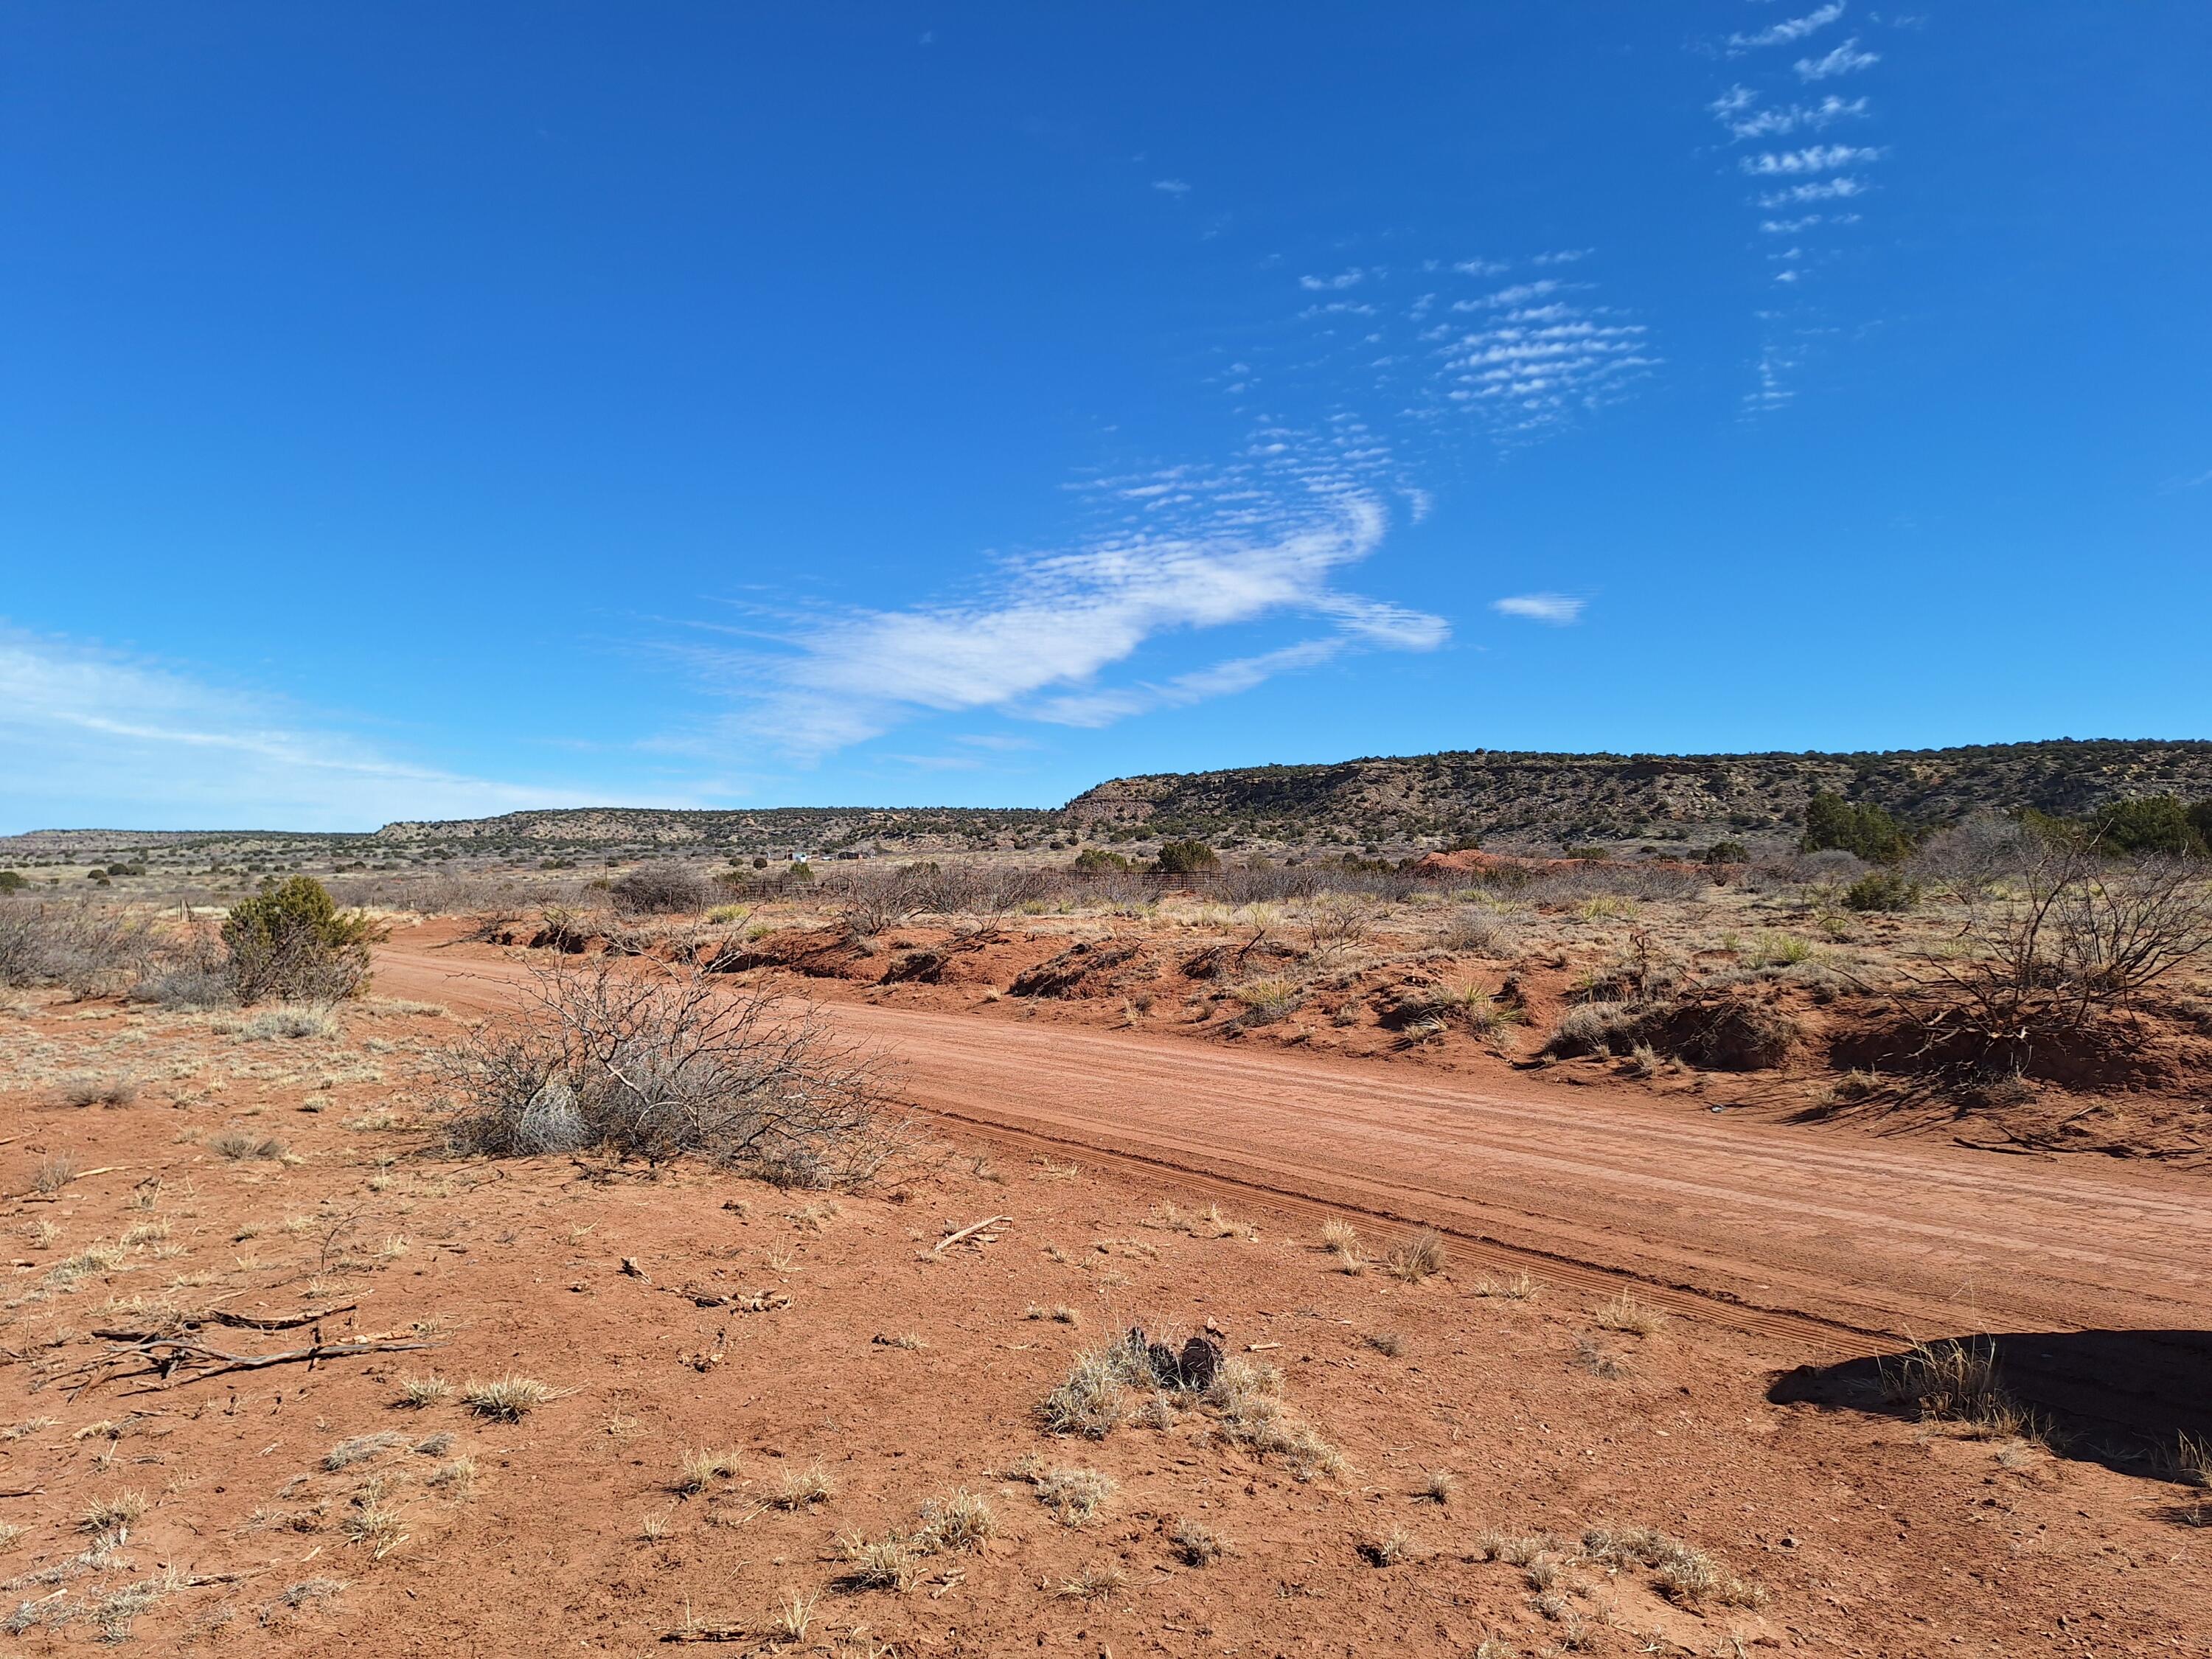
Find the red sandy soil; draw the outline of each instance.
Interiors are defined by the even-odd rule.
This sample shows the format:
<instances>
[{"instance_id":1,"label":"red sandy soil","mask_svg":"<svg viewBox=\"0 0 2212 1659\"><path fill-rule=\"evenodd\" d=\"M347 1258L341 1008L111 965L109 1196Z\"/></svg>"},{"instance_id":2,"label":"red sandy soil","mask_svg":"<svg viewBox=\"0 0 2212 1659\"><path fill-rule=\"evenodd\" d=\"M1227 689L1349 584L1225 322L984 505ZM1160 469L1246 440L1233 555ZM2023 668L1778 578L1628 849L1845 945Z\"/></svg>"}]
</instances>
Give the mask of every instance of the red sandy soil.
<instances>
[{"instance_id":1,"label":"red sandy soil","mask_svg":"<svg viewBox=\"0 0 2212 1659\"><path fill-rule=\"evenodd\" d=\"M1032 1017L1036 1003L979 1000L973 988L902 986L859 990L833 979L800 981L838 1024L896 1060L908 1096L943 1121L1015 1139L1008 1144L1102 1155L1244 1194L1433 1225L1474 1242L1511 1247L1517 1266L1595 1268L1719 1304L1711 1316L1863 1352L1868 1338L2088 1325L2212 1330L2212 1181L2187 1171L2112 1161L2001 1156L1929 1141L1889 1142L1859 1124L1806 1125L1615 1085L1455 1076L1363 1058L1205 1043L1139 1030L1097 1031ZM514 1006L539 953L466 944L450 923L400 936L379 952L380 988L480 1012Z\"/></svg>"},{"instance_id":2,"label":"red sandy soil","mask_svg":"<svg viewBox=\"0 0 2212 1659\"><path fill-rule=\"evenodd\" d=\"M718 1635L730 1652L931 1655L1559 1653L1960 1655L2204 1654L2212 1622L2212 1555L2194 1494L2096 1460L1836 1404L1776 1378L1919 1335L2042 1329L2077 1373L2170 1428L2183 1420L2172 1377L2118 1376L2093 1328L2212 1328L2200 1248L2212 1197L2186 1172L2014 1158L1659 1102L1622 1089L1476 1085L1407 1067L1068 1028L993 1004L949 1012L841 990L832 1017L893 1049L940 1152L869 1193L825 1199L693 1167L653 1175L562 1158L490 1164L447 1156L414 1054L453 1036L451 1020L381 1003L346 1012L344 1038L250 1042L197 1020L51 1002L6 1018L0 1040L134 1055L149 1084L131 1105L70 1107L51 1084L0 1091L0 1187L23 1194L40 1155L66 1150L87 1172L54 1194L9 1201L15 1272L0 1333L0 1419L56 1419L0 1443L7 1613L180 1576L115 1629L148 1651L327 1656L644 1652L671 1634ZM1211 1322L1230 1351L1280 1366L1286 1405L1343 1452L1345 1470L1310 1480L1225 1442L1202 1409L1089 1443L1046 1435L1035 1410L1082 1347L1134 1322L1176 1336ZM131 1301L265 1316L328 1307L324 1340L374 1335L436 1346L205 1378L83 1380L109 1329L153 1318ZM908 1592L842 1589L839 1534L880 1536L957 1488L984 1496L999 1528L978 1550L930 1555ZM378 994L501 1013L527 963L426 931L383 952ZM1643 1526L1680 1538L1765 1591L1757 1607L1668 1600L1647 1571L1572 1559L1584 1528ZM1349 1218L1378 1255L1416 1219L1450 1235L1445 1272L1419 1284L1340 1271L1316 1237L1324 1217ZM488 1377L512 1370L559 1391L516 1423L398 1403L401 1376ZM1009 1469L1027 1455L1105 1473L1117 1487L1089 1525L1064 1526ZM70 1571L88 1504L129 1491L149 1503L107 1564ZM1560 1601L1544 1612L1522 1569L1487 1557L1486 1533L1559 1537ZM150 1223L169 1231L63 1290L55 1262ZM94 1644L100 1622L19 1618L27 1651ZM347 1534L365 1480L398 1513L384 1553ZM670 1491L686 1451L731 1450L735 1469L688 1498ZM222 1158L207 1143L226 1127L284 1139L293 1160ZM819 1462L833 1490L822 1503L773 1507L783 1475ZM1640 1336L1596 1316L1624 1286L1662 1321ZM1188 1565L1170 1535L1192 1521L1227 1541L1217 1563ZM260 1353L313 1335L209 1328L211 1346ZM770 1628L791 1592L818 1597L802 1638ZM398 1443L331 1469L338 1442L381 1433ZM473 1457L473 1488L432 1484L437 1465ZM1447 1504L1416 1495L1437 1469L1458 1475ZM1109 1566L1119 1579L1079 1600L1070 1581ZM1483 1293L1526 1269L1533 1299ZM1392 1565L1361 1553L1403 1531Z\"/></svg>"}]
</instances>

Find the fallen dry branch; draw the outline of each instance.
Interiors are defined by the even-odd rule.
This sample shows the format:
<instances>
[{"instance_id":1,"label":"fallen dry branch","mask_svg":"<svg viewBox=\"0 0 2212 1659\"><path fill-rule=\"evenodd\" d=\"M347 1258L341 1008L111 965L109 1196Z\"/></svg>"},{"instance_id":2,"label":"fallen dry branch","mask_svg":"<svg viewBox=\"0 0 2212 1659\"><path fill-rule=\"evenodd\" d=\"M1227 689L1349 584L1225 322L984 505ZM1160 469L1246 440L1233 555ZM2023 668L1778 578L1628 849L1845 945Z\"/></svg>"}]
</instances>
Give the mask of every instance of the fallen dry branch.
<instances>
[{"instance_id":1,"label":"fallen dry branch","mask_svg":"<svg viewBox=\"0 0 2212 1659\"><path fill-rule=\"evenodd\" d=\"M429 1349L441 1345L428 1340L370 1338L331 1343L317 1342L304 1347L258 1354L231 1353L181 1336L159 1335L126 1341L64 1376L81 1376L83 1379L70 1391L70 1399L100 1383L143 1376L159 1376L161 1389L292 1363L316 1364L325 1360ZM145 1362L135 1370L114 1370L134 1361ZM203 1367L179 1376L177 1373L189 1366Z\"/></svg>"},{"instance_id":2,"label":"fallen dry branch","mask_svg":"<svg viewBox=\"0 0 2212 1659\"><path fill-rule=\"evenodd\" d=\"M958 1231L940 1240L932 1249L931 1255L939 1254L949 1247L996 1225L1012 1224L1013 1218L1006 1215L994 1215Z\"/></svg>"},{"instance_id":3,"label":"fallen dry branch","mask_svg":"<svg viewBox=\"0 0 2212 1659\"><path fill-rule=\"evenodd\" d=\"M180 1314L155 1328L148 1330L112 1328L95 1328L91 1334L104 1340L140 1344L213 1325L263 1332L276 1332L313 1326L333 1316L358 1310L358 1303L350 1303L294 1315L258 1317L214 1309L191 1314Z\"/></svg>"},{"instance_id":4,"label":"fallen dry branch","mask_svg":"<svg viewBox=\"0 0 2212 1659\"><path fill-rule=\"evenodd\" d=\"M759 1640L760 1632L750 1627L726 1626L693 1626L665 1632L659 1639L668 1644L748 1642Z\"/></svg>"},{"instance_id":5,"label":"fallen dry branch","mask_svg":"<svg viewBox=\"0 0 2212 1659\"><path fill-rule=\"evenodd\" d=\"M702 1288L688 1286L680 1291L671 1292L685 1297L702 1309L729 1307L745 1312L762 1312L789 1308L794 1300L789 1293L780 1290L763 1290L731 1293L716 1292Z\"/></svg>"}]
</instances>

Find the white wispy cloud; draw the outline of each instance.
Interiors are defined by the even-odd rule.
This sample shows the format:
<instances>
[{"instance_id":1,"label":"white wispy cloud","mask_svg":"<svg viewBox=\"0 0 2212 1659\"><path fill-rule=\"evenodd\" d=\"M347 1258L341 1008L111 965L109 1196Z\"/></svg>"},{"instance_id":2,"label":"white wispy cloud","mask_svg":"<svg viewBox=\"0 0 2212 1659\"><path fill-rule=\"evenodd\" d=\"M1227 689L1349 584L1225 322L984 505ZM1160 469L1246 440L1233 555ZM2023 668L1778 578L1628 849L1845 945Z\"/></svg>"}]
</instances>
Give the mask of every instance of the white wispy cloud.
<instances>
[{"instance_id":1,"label":"white wispy cloud","mask_svg":"<svg viewBox=\"0 0 2212 1659\"><path fill-rule=\"evenodd\" d=\"M1090 493L1125 516L1125 525L1073 550L1008 560L976 595L892 611L853 611L806 621L780 634L777 650L690 651L692 662L743 702L736 729L800 758L817 757L930 714L989 709L1018 719L1086 726L1250 689L1265 679L1359 649L1433 650L1449 632L1442 618L1340 591L1335 579L1379 547L1388 520L1379 494L1358 477L1364 447L1357 435L1319 441L1268 430L1231 465L1097 480ZM1328 630L1316 639L1161 680L1110 685L1098 682L1153 640L1298 615L1311 617Z\"/></svg>"},{"instance_id":2,"label":"white wispy cloud","mask_svg":"<svg viewBox=\"0 0 2212 1659\"><path fill-rule=\"evenodd\" d=\"M393 818L478 815L538 806L592 804L598 798L584 792L516 785L464 775L398 759L349 734L304 720L264 697L213 686L177 669L86 643L0 627L0 771L11 779L8 817L48 812L79 800L136 817L135 827L374 828ZM0 825L0 830L34 827L27 821Z\"/></svg>"},{"instance_id":3,"label":"white wispy cloud","mask_svg":"<svg viewBox=\"0 0 2212 1659\"><path fill-rule=\"evenodd\" d=\"M1818 58L1808 58L1798 59L1793 66L1799 76L1808 82L1825 80L1841 75L1854 73L1869 67L1880 61L1879 53L1860 49L1857 40L1854 37Z\"/></svg>"},{"instance_id":4,"label":"white wispy cloud","mask_svg":"<svg viewBox=\"0 0 2212 1659\"><path fill-rule=\"evenodd\" d=\"M1862 180L1850 175L1842 175L1828 180L1797 185L1786 190L1765 193L1758 198L1758 204L1764 209L1777 209L1823 201L1850 198L1864 194L1869 187Z\"/></svg>"},{"instance_id":5,"label":"white wispy cloud","mask_svg":"<svg viewBox=\"0 0 2212 1659\"><path fill-rule=\"evenodd\" d=\"M1752 34L1733 33L1727 43L1730 51L1736 53L1777 45L1792 43L1805 38L1840 18L1846 9L1843 0L1833 0L1809 13L1781 21Z\"/></svg>"},{"instance_id":6,"label":"white wispy cloud","mask_svg":"<svg viewBox=\"0 0 2212 1659\"><path fill-rule=\"evenodd\" d=\"M1152 189L1179 198L1188 194L1194 188L1189 183L1181 179L1170 178L1155 180L1152 184Z\"/></svg>"},{"instance_id":7,"label":"white wispy cloud","mask_svg":"<svg viewBox=\"0 0 2212 1659\"><path fill-rule=\"evenodd\" d=\"M1735 142L1784 137L1801 131L1820 131L1841 121L1869 118L1871 112L1870 99L1862 96L1847 100L1832 94L1815 104L1794 104L1741 113L1756 95L1738 87L1732 91L1743 94L1743 102L1724 109L1725 99L1709 106L1722 120Z\"/></svg>"},{"instance_id":8,"label":"white wispy cloud","mask_svg":"<svg viewBox=\"0 0 2212 1659\"><path fill-rule=\"evenodd\" d=\"M1761 234L1794 239L1786 247L1764 255L1776 292L1791 296L1791 306L1762 312L1759 319L1765 340L1743 406L1748 414L1771 412L1791 401L1790 375L1803 367L1814 343L1835 331L1812 310L1810 276L1833 261L1837 233L1860 222L1860 214L1826 208L1867 194L1872 187L1863 176L1843 169L1864 167L1886 157L1883 146L1814 143L1788 149L1766 149L1739 158L1738 171L1771 185L1750 198L1759 208L1777 216L1759 221ZM1880 60L1853 36L1822 55L1796 59L1794 85L1778 64L1765 70L1741 69L1745 80L1731 82L1706 104L1707 112L1726 131L1730 144L1820 135L1839 125L1871 120L1874 105L1869 96L1806 95L1802 86L1866 70ZM1801 40L1838 21L1847 9L1842 0L1833 0L1762 29L1730 34L1725 44L1731 57ZM1791 93L1773 102L1765 101L1779 80Z\"/></svg>"},{"instance_id":9,"label":"white wispy cloud","mask_svg":"<svg viewBox=\"0 0 2212 1659\"><path fill-rule=\"evenodd\" d=\"M1838 144L1817 145L1785 152L1765 152L1741 160L1741 171L1755 176L1797 175L1833 170L1843 167L1878 161L1883 153L1879 148Z\"/></svg>"},{"instance_id":10,"label":"white wispy cloud","mask_svg":"<svg viewBox=\"0 0 2212 1659\"><path fill-rule=\"evenodd\" d=\"M1332 276L1304 275L1299 277L1299 287L1310 291L1328 291L1346 289L1356 286L1365 279L1367 273L1362 269L1353 268Z\"/></svg>"},{"instance_id":11,"label":"white wispy cloud","mask_svg":"<svg viewBox=\"0 0 2212 1659\"><path fill-rule=\"evenodd\" d=\"M1578 621L1587 604L1582 599L1547 592L1500 598L1492 602L1491 608L1501 615L1540 622L1555 626L1568 626Z\"/></svg>"},{"instance_id":12,"label":"white wispy cloud","mask_svg":"<svg viewBox=\"0 0 2212 1659\"><path fill-rule=\"evenodd\" d=\"M1564 285L1557 279L1544 278L1532 282L1513 285L1485 295L1455 301L1451 309L1461 312L1498 309L1502 307L1523 306L1531 301L1559 291Z\"/></svg>"}]
</instances>

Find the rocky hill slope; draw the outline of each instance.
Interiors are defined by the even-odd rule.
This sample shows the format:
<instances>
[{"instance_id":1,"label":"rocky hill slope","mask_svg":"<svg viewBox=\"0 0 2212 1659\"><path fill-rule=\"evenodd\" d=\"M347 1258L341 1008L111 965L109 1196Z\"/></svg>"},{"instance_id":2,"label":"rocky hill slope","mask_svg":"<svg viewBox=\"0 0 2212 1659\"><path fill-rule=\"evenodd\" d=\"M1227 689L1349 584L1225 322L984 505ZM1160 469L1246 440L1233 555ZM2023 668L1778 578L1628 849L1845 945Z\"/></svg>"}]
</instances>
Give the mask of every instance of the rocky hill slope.
<instances>
[{"instance_id":1,"label":"rocky hill slope","mask_svg":"<svg viewBox=\"0 0 2212 1659\"><path fill-rule=\"evenodd\" d=\"M1808 798L1819 789L1880 805L1909 824L1952 823L1980 810L2085 813L2113 799L2171 793L2192 800L2212 797L2212 741L2062 740L2012 744L1881 752L1681 756L1555 754L1479 750L1124 778L1102 783L1070 803L1066 817L1087 833L1109 839L1188 835L1267 843L1360 842L1389 846L1479 837L1495 846L1637 840L1697 842L1728 837L1759 845L1793 837Z\"/></svg>"}]
</instances>

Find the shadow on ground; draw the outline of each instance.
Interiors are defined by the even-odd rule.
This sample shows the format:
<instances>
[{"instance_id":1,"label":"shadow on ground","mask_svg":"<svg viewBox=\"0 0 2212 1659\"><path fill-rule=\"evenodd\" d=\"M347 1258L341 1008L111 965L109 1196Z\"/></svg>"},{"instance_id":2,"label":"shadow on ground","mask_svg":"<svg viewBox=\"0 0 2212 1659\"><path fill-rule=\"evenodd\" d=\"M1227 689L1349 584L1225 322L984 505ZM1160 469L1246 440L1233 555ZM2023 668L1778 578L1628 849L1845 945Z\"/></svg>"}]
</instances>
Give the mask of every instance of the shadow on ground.
<instances>
[{"instance_id":1,"label":"shadow on ground","mask_svg":"<svg viewBox=\"0 0 2212 1659\"><path fill-rule=\"evenodd\" d=\"M2184 1438L2212 1446L2212 1331L2144 1329L1972 1334L1926 1345L1939 1347L1948 1340L1993 1360L1996 1382L2005 1393L2049 1421L2052 1451L2138 1476L2172 1479L2176 1449ZM1894 1353L1821 1366L1802 1365L1779 1376L1768 1391L1769 1401L1909 1417L1923 1414L1892 1384L1908 1358L1905 1348Z\"/></svg>"}]
</instances>

